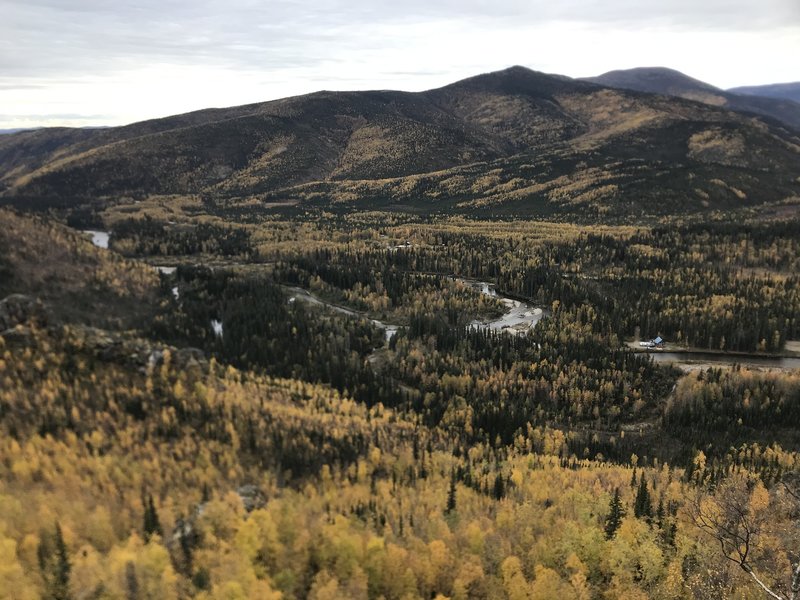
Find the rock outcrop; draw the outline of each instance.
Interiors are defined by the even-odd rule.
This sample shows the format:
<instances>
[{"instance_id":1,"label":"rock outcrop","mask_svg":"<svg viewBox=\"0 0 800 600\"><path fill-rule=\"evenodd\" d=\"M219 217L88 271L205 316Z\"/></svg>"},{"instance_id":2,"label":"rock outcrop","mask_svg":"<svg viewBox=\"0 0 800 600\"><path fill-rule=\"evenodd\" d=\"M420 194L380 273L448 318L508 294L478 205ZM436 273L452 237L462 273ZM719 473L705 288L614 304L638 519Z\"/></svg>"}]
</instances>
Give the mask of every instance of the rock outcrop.
<instances>
[{"instance_id":1,"label":"rock outcrop","mask_svg":"<svg viewBox=\"0 0 800 600\"><path fill-rule=\"evenodd\" d=\"M45 325L47 320L45 311L41 303L37 299L21 294L13 294L0 301L0 334L21 324L25 324L34 322L38 325Z\"/></svg>"},{"instance_id":2,"label":"rock outcrop","mask_svg":"<svg viewBox=\"0 0 800 600\"><path fill-rule=\"evenodd\" d=\"M83 325L73 325L61 326L50 324L50 333L63 338L77 351L89 353L99 360L128 365L144 371L161 366L167 359L180 370L199 370L207 373L208 363L202 350L192 347L176 348L127 334ZM48 313L40 300L26 295L13 294L0 301L0 335L7 342L23 345L30 342L35 328L47 328L50 321Z\"/></svg>"}]
</instances>

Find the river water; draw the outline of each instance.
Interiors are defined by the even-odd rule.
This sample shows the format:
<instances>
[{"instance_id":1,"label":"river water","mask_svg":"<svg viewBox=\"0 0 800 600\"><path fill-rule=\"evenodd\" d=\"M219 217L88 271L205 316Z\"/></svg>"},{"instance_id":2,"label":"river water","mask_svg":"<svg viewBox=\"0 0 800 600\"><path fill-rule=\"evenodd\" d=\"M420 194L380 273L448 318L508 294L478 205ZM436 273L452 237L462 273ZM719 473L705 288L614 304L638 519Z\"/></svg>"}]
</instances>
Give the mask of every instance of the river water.
<instances>
[{"instance_id":1,"label":"river water","mask_svg":"<svg viewBox=\"0 0 800 600\"><path fill-rule=\"evenodd\" d=\"M670 363L687 368L709 366L729 366L735 364L746 366L766 367L780 369L800 369L800 358L782 357L775 358L749 355L729 355L710 353L651 352L650 352L648 353L656 363Z\"/></svg>"},{"instance_id":2,"label":"river water","mask_svg":"<svg viewBox=\"0 0 800 600\"><path fill-rule=\"evenodd\" d=\"M456 278L455 281L460 281L485 295L499 299L504 304L506 311L500 318L489 320L475 320L470 323L471 327L496 331L505 331L516 335L523 334L534 328L535 325L547 314L542 308L517 300L498 295L493 284L485 282Z\"/></svg>"},{"instance_id":3,"label":"river water","mask_svg":"<svg viewBox=\"0 0 800 600\"><path fill-rule=\"evenodd\" d=\"M110 232L99 231L95 230L84 230L83 233L92 235L91 236L92 243L96 246L100 248L108 249Z\"/></svg>"},{"instance_id":4,"label":"river water","mask_svg":"<svg viewBox=\"0 0 800 600\"><path fill-rule=\"evenodd\" d=\"M298 300L316 305L324 306L336 312L350 316L361 318L366 318L379 328L384 330L385 336L387 342L392 339L399 329L398 325L387 324L375 319L369 319L363 313L327 302L322 300L303 288L294 287L290 287L289 290L292 294L289 301L291 302Z\"/></svg>"},{"instance_id":5,"label":"river water","mask_svg":"<svg viewBox=\"0 0 800 600\"><path fill-rule=\"evenodd\" d=\"M500 300L506 306L506 312L499 318L488 320L472 320L470 327L495 331L504 331L518 335L531 330L547 313L542 308L517 300L498 295L492 283L453 277L453 280L462 282L483 294ZM709 366L729 366L735 364L750 366L783 369L800 369L800 358L790 357L780 357L774 358L752 355L730 355L710 353L655 352L648 352L655 363L670 363L687 370L702 368ZM323 301L302 288L291 287L291 301L299 300L313 304L322 305L342 314L360 318L367 318L363 313ZM91 235L91 241L97 247L107 249L109 245L109 232L94 230L84 230L83 233ZM387 324L375 319L369 319L374 325L384 330L387 343L399 331L400 325ZM211 326L216 336L222 336L223 330L222 322L212 321ZM157 271L166 274L173 274L176 267L156 266ZM176 286L172 292L176 299L180 296Z\"/></svg>"},{"instance_id":6,"label":"river water","mask_svg":"<svg viewBox=\"0 0 800 600\"><path fill-rule=\"evenodd\" d=\"M452 277L453 280L462 282L482 294L498 299L505 305L506 311L501 317L489 320L472 320L470 327L495 331L504 331L518 335L531 330L547 313L542 308L517 300L498 295L493 284L485 282ZM690 370L712 366L729 366L735 364L749 366L782 369L800 369L800 358L788 357L773 358L753 355L730 355L710 353L655 352L648 352L655 363L670 363L686 370ZM337 312L359 318L367 318L363 313L323 301L302 288L293 287L289 288L293 295L290 301L299 300L313 304L325 306ZM83 233L91 235L91 241L97 247L107 249L109 245L109 232L94 230L84 230ZM400 325L387 324L375 319L368 319L376 326L384 330L387 343L399 331ZM215 334L221 337L223 333L222 322L212 321L211 325ZM166 274L173 274L176 267L156 266L157 271ZM177 286L171 290L176 299L180 296Z\"/></svg>"},{"instance_id":7,"label":"river water","mask_svg":"<svg viewBox=\"0 0 800 600\"><path fill-rule=\"evenodd\" d=\"M504 297L498 295L493 285L485 282L467 280L459 278L452 278L469 286L485 295L497 298L505 305L506 311L500 318L488 320L474 320L470 323L470 327L495 331L503 331L517 335L525 333L534 327L547 314L544 310L524 302ZM364 313L327 302L319 298L307 290L296 287L288 287L291 295L289 302L300 301L323 306L345 315L361 318L368 318ZM387 342L392 339L401 326L382 322L376 319L368 319L376 326L384 330Z\"/></svg>"}]
</instances>

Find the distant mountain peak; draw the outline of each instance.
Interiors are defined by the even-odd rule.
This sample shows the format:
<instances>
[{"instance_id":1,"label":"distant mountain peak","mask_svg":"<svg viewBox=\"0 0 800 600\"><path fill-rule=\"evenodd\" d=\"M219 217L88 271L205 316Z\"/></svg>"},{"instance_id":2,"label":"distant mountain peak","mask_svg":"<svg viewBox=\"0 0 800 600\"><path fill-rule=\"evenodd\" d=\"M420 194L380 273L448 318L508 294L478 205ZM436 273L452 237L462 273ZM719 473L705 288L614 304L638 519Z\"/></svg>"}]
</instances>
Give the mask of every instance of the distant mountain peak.
<instances>
[{"instance_id":1,"label":"distant mountain peak","mask_svg":"<svg viewBox=\"0 0 800 600\"><path fill-rule=\"evenodd\" d=\"M754 86L746 86L728 89L727 92L738 94L752 96L759 96L776 99L787 100L800 103L800 82L791 82L789 83L782 83Z\"/></svg>"},{"instance_id":2,"label":"distant mountain peak","mask_svg":"<svg viewBox=\"0 0 800 600\"><path fill-rule=\"evenodd\" d=\"M613 70L596 77L585 78L585 80L604 85L654 93L667 93L671 95L681 95L669 92L667 90L699 90L713 92L720 92L719 88L689 76L677 70L661 66L654 67L640 67L622 70Z\"/></svg>"},{"instance_id":3,"label":"distant mountain peak","mask_svg":"<svg viewBox=\"0 0 800 600\"><path fill-rule=\"evenodd\" d=\"M544 73L517 65L419 93L386 90L321 92L252 105L194 112L118 128L41 130L0 137L0 202L24 206L97 206L114 198L197 195L216 200L274 203L409 207L461 212L501 210L509 214L548 214L595 211L597 215L635 211L717 208L786 198L797 194L800 171L797 162L798 137L774 122L755 123L752 114L742 115L719 107L769 114L781 101L757 98L768 106L714 88L669 69L649 68L621 72L634 81L617 87L660 84L657 96Z\"/></svg>"},{"instance_id":4,"label":"distant mountain peak","mask_svg":"<svg viewBox=\"0 0 800 600\"><path fill-rule=\"evenodd\" d=\"M480 89L507 94L519 94L546 97L561 93L579 90L584 90L588 87L586 82L557 74L551 74L538 71L519 65L515 65L507 68L470 77L445 86L441 90L465 89L476 90Z\"/></svg>"},{"instance_id":5,"label":"distant mountain peak","mask_svg":"<svg viewBox=\"0 0 800 600\"><path fill-rule=\"evenodd\" d=\"M723 90L707 83L693 78L679 71L664 67L641 67L631 69L610 71L599 76L586 78L582 80L614 88L679 97L741 112L748 112L778 120L796 130L800 130L800 105L790 101L785 96L767 97L775 94L763 93L756 95L746 95Z\"/></svg>"}]
</instances>

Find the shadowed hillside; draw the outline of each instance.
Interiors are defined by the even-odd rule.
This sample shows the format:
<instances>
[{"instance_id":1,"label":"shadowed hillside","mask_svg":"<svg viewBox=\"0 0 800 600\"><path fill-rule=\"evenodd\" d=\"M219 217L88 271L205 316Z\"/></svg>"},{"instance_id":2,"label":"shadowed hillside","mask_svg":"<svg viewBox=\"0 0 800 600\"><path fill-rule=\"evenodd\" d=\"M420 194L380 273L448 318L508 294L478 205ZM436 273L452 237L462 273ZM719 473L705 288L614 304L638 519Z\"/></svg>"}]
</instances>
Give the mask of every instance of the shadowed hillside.
<instances>
[{"instance_id":1,"label":"shadowed hillside","mask_svg":"<svg viewBox=\"0 0 800 600\"><path fill-rule=\"evenodd\" d=\"M728 89L728 92L743 95L748 95L759 96L789 100L796 102L800 102L800 82L794 82L792 83L773 84L757 86L746 86Z\"/></svg>"},{"instance_id":2,"label":"shadowed hillside","mask_svg":"<svg viewBox=\"0 0 800 600\"><path fill-rule=\"evenodd\" d=\"M755 87L748 93L744 88L725 91L671 69L659 67L611 71L596 77L586 78L587 81L611 87L680 97L741 112L748 112L772 118L796 129L800 129L800 106L791 95L771 93L760 93Z\"/></svg>"},{"instance_id":3,"label":"shadowed hillside","mask_svg":"<svg viewBox=\"0 0 800 600\"><path fill-rule=\"evenodd\" d=\"M118 255L93 246L88 237L52 221L20 215L0 208L0 299L13 293L41 299L48 311L58 320L65 320L106 327L110 326L125 328L142 325L142 319L153 313L158 289L158 278L155 270L142 264L124 260Z\"/></svg>"},{"instance_id":4,"label":"shadowed hillside","mask_svg":"<svg viewBox=\"0 0 800 600\"><path fill-rule=\"evenodd\" d=\"M46 129L0 137L0 183L3 201L27 208L103 205L164 195L199 194L206 202L266 207L285 204L374 207L547 216L557 214L621 217L735 207L782 200L800 193L800 138L775 123L684 99L607 88L583 81L513 67L426 92L323 92L254 105L203 111L116 128L96 130Z\"/></svg>"}]
</instances>

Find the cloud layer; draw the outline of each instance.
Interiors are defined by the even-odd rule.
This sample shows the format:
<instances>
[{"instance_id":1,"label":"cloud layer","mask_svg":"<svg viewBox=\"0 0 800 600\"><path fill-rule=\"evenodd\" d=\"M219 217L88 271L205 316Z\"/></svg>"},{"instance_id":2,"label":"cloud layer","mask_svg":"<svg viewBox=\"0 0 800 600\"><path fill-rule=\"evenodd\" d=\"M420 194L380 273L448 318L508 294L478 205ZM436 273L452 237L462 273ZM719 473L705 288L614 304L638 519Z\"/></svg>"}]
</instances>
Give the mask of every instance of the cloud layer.
<instances>
[{"instance_id":1,"label":"cloud layer","mask_svg":"<svg viewBox=\"0 0 800 600\"><path fill-rule=\"evenodd\" d=\"M667 0L651 4L635 0L459 0L392 0L318 0L314 2L237 0L139 0L131 3L102 0L0 0L0 128L41 124L117 123L214 105L244 103L326 88L350 89L382 87L422 89L488 70L517 64L582 77L621 67L666 65L721 86L800 79L793 56L800 56L800 3L795 0Z\"/></svg>"}]
</instances>

